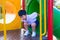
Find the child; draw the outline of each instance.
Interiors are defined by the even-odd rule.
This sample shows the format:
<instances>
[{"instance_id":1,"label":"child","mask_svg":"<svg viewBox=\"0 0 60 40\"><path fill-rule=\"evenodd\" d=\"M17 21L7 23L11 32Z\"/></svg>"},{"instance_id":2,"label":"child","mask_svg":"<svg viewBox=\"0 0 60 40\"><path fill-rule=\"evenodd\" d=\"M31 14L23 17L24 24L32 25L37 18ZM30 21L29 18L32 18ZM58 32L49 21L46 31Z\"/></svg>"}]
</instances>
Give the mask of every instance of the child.
<instances>
[{"instance_id":1,"label":"child","mask_svg":"<svg viewBox=\"0 0 60 40\"><path fill-rule=\"evenodd\" d=\"M24 27L26 30L25 34L23 35L27 36L29 33L28 26L31 26L32 28L32 37L35 37L36 35L35 28L36 30L37 22L38 24L36 17L39 15L35 12L34 11L31 15L27 15L27 14L25 10L20 10L18 13L21 18L22 22L24 23Z\"/></svg>"}]
</instances>

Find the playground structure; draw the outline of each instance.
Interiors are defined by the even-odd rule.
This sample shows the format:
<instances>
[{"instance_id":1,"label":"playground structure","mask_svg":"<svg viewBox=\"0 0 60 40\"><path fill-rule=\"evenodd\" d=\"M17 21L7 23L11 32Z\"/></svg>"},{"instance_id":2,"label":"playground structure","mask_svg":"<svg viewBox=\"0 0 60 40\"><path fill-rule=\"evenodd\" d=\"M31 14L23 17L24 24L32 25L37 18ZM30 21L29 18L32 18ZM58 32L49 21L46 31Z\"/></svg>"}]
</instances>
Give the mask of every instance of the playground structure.
<instances>
[{"instance_id":1,"label":"playground structure","mask_svg":"<svg viewBox=\"0 0 60 40\"><path fill-rule=\"evenodd\" d=\"M57 39L58 40L60 40L60 31L59 33L60 29L60 0L54 0L53 12L53 24L54 22L53 27L53 33Z\"/></svg>"},{"instance_id":2,"label":"playground structure","mask_svg":"<svg viewBox=\"0 0 60 40\"><path fill-rule=\"evenodd\" d=\"M15 29L20 29L21 26L20 26L20 19L18 15L18 12L21 9L21 4L20 3L21 1L20 0L15 0L15 1L14 0L6 0L4 5L5 5L5 9L4 10L5 10L6 24L5 27L6 27L6 30L15 30ZM3 13L1 13L2 14L2 18L0 19L0 31L3 31L4 29L3 29L3 25L4 25L4 18L3 18L4 14ZM1 6L0 7L2 8L2 3L1 0L0 0L0 4ZM18 5L17 4L18 4ZM17 5L17 6L16 5Z\"/></svg>"},{"instance_id":3,"label":"playground structure","mask_svg":"<svg viewBox=\"0 0 60 40\"><path fill-rule=\"evenodd\" d=\"M53 31L54 35L58 38L56 39L60 39L60 31L59 33L60 29L60 10L58 8L54 7L53 10L54 14L53 15L54 22L53 20L54 24Z\"/></svg>"},{"instance_id":4,"label":"playground structure","mask_svg":"<svg viewBox=\"0 0 60 40\"><path fill-rule=\"evenodd\" d=\"M21 28L21 22L19 16L18 16L18 11L21 9L21 1L20 0L16 0L14 1L14 0L6 0L4 5L5 5L5 15L6 15L6 23L5 23L6 30L16 30L16 29L20 29ZM46 34L46 20L44 21L45 18L46 18L46 11L45 11L46 9L44 7L46 7L45 5L46 5L46 1L44 2L44 0L41 1L44 2L44 3L41 4L41 2L39 3L39 1L38 0L30 0L30 1L26 1L26 3L27 5L26 5L26 10L28 14L31 14L32 12L37 12L37 13L40 13L40 18L41 18L40 20L42 19L42 21L40 21L41 22L40 25L36 28L36 32L37 32L37 34L40 34L40 30L43 30L41 31L43 33L42 36ZM4 20L2 22L0 22L0 31L3 31L4 29L3 29L3 26L4 26ZM39 5L40 5L40 10L41 12L39 12ZM1 21L1 19L4 19L2 18L0 19L0 21ZM37 18L39 20L39 17ZM41 26L41 28L38 27ZM28 29L31 30L31 28ZM25 9L25 8L22 8ZM42 12L41 9L42 9ZM44 28L45 25L45 28ZM42 8L41 7L42 6ZM33 7L35 7L33 8ZM43 15L41 16L41 15ZM41 29L39 30L39 29ZM0 0L1 1L1 0ZM1 3L0 3L1 4ZM45 4L44 3L45 3ZM18 5L17 5L18 4ZM41 5L40 4L41 4ZM24 5L23 5L24 6ZM35 6L36 6L36 7ZM3 13L2 13L3 14ZM43 31L43 32L42 31ZM45 32L44 32L45 31Z\"/></svg>"},{"instance_id":5,"label":"playground structure","mask_svg":"<svg viewBox=\"0 0 60 40\"><path fill-rule=\"evenodd\" d=\"M20 23L21 23L20 19L18 15L18 11L21 9L21 1L19 0L14 0L16 1L12 0L6 0L4 6L5 4L5 8L6 22L6 26L5 24L6 30L14 30L22 28L21 27ZM55 7L53 7L53 9L54 15L53 13L54 25L53 23L54 27L53 25L54 29L53 30L54 34L58 40L60 37L60 31L59 33L60 29L60 18L59 20L60 16L60 9L58 9ZM36 12L40 13L39 12L39 3L40 5L41 3L38 2L40 1L36 0L31 0L33 1L29 0L31 1L26 1L27 6L26 4L26 10L28 14L30 14L35 11ZM3 29L4 25L4 17L3 19L4 14L2 13L0 13L1 14L3 15L1 17L3 18L0 18L0 31L1 31L5 30ZM41 13L42 17L42 22L43 20L42 25L42 29L44 29L44 6L43 8L44 4L42 3L42 13L41 11L42 15ZM36 30L36 31L38 35L40 30L38 30L39 28L38 26ZM3 0L0 0L0 8L2 8L2 2L1 1ZM28 29L31 30L31 28ZM42 30L43 32L45 31L43 30ZM43 2L44 0L41 1ZM59 6L58 8L60 8ZM17 6L17 4L18 4L18 5ZM24 6L24 5L23 4L23 6ZM36 7L35 8L35 6L36 6ZM33 7L34 7L34 8L33 9ZM24 9L25 9L25 8L24 7ZM41 9L40 8L40 10L41 10ZM41 18L41 17L40 16L40 18ZM38 20L39 20L39 19L38 18Z\"/></svg>"}]
</instances>

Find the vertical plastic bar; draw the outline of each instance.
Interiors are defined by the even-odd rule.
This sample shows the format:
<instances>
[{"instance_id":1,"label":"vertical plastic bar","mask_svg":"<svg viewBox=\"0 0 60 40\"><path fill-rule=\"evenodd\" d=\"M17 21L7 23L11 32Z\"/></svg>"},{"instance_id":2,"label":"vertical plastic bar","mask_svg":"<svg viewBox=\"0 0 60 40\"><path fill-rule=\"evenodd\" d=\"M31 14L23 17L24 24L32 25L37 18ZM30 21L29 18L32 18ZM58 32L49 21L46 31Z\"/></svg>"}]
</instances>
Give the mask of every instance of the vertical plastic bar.
<instances>
[{"instance_id":1,"label":"vertical plastic bar","mask_svg":"<svg viewBox=\"0 0 60 40\"><path fill-rule=\"evenodd\" d=\"M25 0L22 0L22 10L25 10Z\"/></svg>"},{"instance_id":2,"label":"vertical plastic bar","mask_svg":"<svg viewBox=\"0 0 60 40\"><path fill-rule=\"evenodd\" d=\"M53 40L53 35L52 37L53 31L53 19L52 21L53 17L53 0L48 0L48 40Z\"/></svg>"},{"instance_id":3,"label":"vertical plastic bar","mask_svg":"<svg viewBox=\"0 0 60 40\"><path fill-rule=\"evenodd\" d=\"M4 40L6 40L6 28L5 24L6 24L5 12L5 1L7 0L2 0L2 9L4 17Z\"/></svg>"},{"instance_id":4,"label":"vertical plastic bar","mask_svg":"<svg viewBox=\"0 0 60 40\"><path fill-rule=\"evenodd\" d=\"M40 0L40 40L42 40L42 0Z\"/></svg>"}]
</instances>

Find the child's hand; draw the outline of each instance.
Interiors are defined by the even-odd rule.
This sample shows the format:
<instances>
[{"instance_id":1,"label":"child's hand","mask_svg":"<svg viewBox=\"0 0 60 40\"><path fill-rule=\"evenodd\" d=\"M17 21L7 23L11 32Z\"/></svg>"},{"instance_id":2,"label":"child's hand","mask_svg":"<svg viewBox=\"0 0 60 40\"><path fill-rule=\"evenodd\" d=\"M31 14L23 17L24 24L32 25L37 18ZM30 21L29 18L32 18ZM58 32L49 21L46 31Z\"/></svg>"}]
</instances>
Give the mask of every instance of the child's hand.
<instances>
[{"instance_id":1,"label":"child's hand","mask_svg":"<svg viewBox=\"0 0 60 40\"><path fill-rule=\"evenodd\" d=\"M40 16L40 14L37 15Z\"/></svg>"}]
</instances>

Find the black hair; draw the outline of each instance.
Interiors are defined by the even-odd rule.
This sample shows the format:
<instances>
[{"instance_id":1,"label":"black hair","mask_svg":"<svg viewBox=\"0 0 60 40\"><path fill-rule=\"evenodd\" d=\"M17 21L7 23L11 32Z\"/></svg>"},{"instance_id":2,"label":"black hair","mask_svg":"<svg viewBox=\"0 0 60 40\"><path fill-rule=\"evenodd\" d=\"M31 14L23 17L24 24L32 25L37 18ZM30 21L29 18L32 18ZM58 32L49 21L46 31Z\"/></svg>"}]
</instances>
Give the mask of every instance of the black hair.
<instances>
[{"instance_id":1,"label":"black hair","mask_svg":"<svg viewBox=\"0 0 60 40\"><path fill-rule=\"evenodd\" d=\"M26 15L26 11L24 10L19 10L18 14L19 16Z\"/></svg>"}]
</instances>

